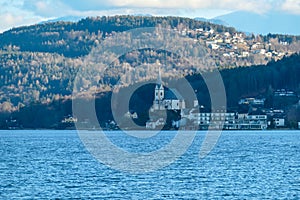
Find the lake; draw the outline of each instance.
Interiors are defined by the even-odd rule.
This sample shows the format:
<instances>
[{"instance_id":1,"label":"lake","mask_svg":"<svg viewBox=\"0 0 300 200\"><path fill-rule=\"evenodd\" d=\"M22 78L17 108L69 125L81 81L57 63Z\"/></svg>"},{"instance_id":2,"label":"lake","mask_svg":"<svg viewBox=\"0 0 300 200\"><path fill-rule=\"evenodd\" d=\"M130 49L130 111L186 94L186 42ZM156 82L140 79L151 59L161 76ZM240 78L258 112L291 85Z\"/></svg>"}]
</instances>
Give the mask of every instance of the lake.
<instances>
[{"instance_id":1,"label":"lake","mask_svg":"<svg viewBox=\"0 0 300 200\"><path fill-rule=\"evenodd\" d=\"M206 132L198 132L190 148L177 160L168 166L157 171L139 174L132 174L112 169L97 161L86 149L79 138L76 131L21 131L0 131L0 199L41 199L45 198L58 199L144 199L300 199L300 131L247 131L223 132L214 149L204 159L199 159L199 151ZM128 151L144 152L151 151L161 148L169 142L174 136L174 132L163 132L152 138L146 139L135 139L143 142L134 141L129 136L115 132L108 132L109 138L115 145Z\"/></svg>"}]
</instances>

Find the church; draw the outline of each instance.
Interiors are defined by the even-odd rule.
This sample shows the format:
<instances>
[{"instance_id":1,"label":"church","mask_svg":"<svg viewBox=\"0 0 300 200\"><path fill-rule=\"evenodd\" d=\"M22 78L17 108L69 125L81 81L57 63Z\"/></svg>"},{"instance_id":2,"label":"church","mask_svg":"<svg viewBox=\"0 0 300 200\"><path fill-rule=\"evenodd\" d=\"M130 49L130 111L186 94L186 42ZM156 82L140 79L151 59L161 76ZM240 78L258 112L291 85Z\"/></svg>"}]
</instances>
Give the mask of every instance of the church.
<instances>
[{"instance_id":1,"label":"church","mask_svg":"<svg viewBox=\"0 0 300 200\"><path fill-rule=\"evenodd\" d=\"M162 82L160 69L159 72L157 82L155 89L154 95L153 108L152 106L153 111L158 110L172 110L181 111L186 108L185 101L178 91L177 90L173 88L169 88L165 89Z\"/></svg>"},{"instance_id":2,"label":"church","mask_svg":"<svg viewBox=\"0 0 300 200\"><path fill-rule=\"evenodd\" d=\"M153 113L155 113L146 124L146 128L149 129L155 129L159 127L163 127L167 124L166 123L165 119L161 117L161 111L174 111L182 116L183 112L184 109L185 111L186 105L185 101L178 91L174 88L164 88L163 83L161 77L161 73L159 69L159 72L157 80L157 81L154 92L154 98L153 105L150 111ZM176 121L173 121L171 125L178 128L179 127L179 123L178 123L174 125L173 123Z\"/></svg>"}]
</instances>

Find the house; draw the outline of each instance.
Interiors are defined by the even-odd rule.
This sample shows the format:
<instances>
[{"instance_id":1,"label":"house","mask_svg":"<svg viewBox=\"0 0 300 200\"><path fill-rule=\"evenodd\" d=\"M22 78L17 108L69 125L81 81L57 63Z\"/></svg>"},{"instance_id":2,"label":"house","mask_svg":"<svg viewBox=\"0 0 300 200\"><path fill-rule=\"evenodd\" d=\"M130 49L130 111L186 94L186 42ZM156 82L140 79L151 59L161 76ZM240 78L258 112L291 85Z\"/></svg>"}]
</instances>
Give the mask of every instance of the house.
<instances>
[{"instance_id":1,"label":"house","mask_svg":"<svg viewBox=\"0 0 300 200\"><path fill-rule=\"evenodd\" d=\"M221 38L219 38L215 40L215 43L223 43L224 40Z\"/></svg>"},{"instance_id":2,"label":"house","mask_svg":"<svg viewBox=\"0 0 300 200\"><path fill-rule=\"evenodd\" d=\"M11 119L6 120L6 125L8 129L12 130L16 129L20 129L21 127L18 120L12 117L9 118Z\"/></svg>"},{"instance_id":3,"label":"house","mask_svg":"<svg viewBox=\"0 0 300 200\"><path fill-rule=\"evenodd\" d=\"M251 50L255 50L260 48L261 44L259 43L255 43L257 44L253 44L251 47Z\"/></svg>"},{"instance_id":4,"label":"house","mask_svg":"<svg viewBox=\"0 0 300 200\"><path fill-rule=\"evenodd\" d=\"M224 52L223 57L230 57L230 54L226 53L225 54Z\"/></svg>"},{"instance_id":5,"label":"house","mask_svg":"<svg viewBox=\"0 0 300 200\"><path fill-rule=\"evenodd\" d=\"M280 41L279 43L284 46L290 45L289 44L289 43L285 41Z\"/></svg>"},{"instance_id":6,"label":"house","mask_svg":"<svg viewBox=\"0 0 300 200\"><path fill-rule=\"evenodd\" d=\"M279 118L280 117L276 118L277 117L273 118L274 124L274 125L276 128L280 128L285 127L285 119L283 117Z\"/></svg>"},{"instance_id":7,"label":"house","mask_svg":"<svg viewBox=\"0 0 300 200\"><path fill-rule=\"evenodd\" d=\"M273 56L272 52L268 52L264 54L266 55L265 56L269 58L271 58Z\"/></svg>"},{"instance_id":8,"label":"house","mask_svg":"<svg viewBox=\"0 0 300 200\"><path fill-rule=\"evenodd\" d=\"M265 55L266 53L266 49L261 49L260 52L260 54Z\"/></svg>"},{"instance_id":9,"label":"house","mask_svg":"<svg viewBox=\"0 0 300 200\"><path fill-rule=\"evenodd\" d=\"M244 57L245 58L250 56L250 53L246 51L242 52L242 57Z\"/></svg>"},{"instance_id":10,"label":"house","mask_svg":"<svg viewBox=\"0 0 300 200\"><path fill-rule=\"evenodd\" d=\"M283 111L285 110L273 110L273 114L271 119L272 119L273 124L275 128L281 128L285 127L286 123L285 125L286 113Z\"/></svg>"},{"instance_id":11,"label":"house","mask_svg":"<svg viewBox=\"0 0 300 200\"><path fill-rule=\"evenodd\" d=\"M77 118L70 115L68 115L68 116L64 118L61 122L62 123L68 124L69 123L75 123L79 120Z\"/></svg>"},{"instance_id":12,"label":"house","mask_svg":"<svg viewBox=\"0 0 300 200\"><path fill-rule=\"evenodd\" d=\"M220 45L219 45L212 43L213 44L210 44L207 46L213 50L216 50L220 48Z\"/></svg>"},{"instance_id":13,"label":"house","mask_svg":"<svg viewBox=\"0 0 300 200\"><path fill-rule=\"evenodd\" d=\"M212 29L211 28L208 32L211 34L214 34L215 31Z\"/></svg>"},{"instance_id":14,"label":"house","mask_svg":"<svg viewBox=\"0 0 300 200\"><path fill-rule=\"evenodd\" d=\"M262 98L264 99L249 98L243 98L245 99L240 99L239 104L240 105L249 105L258 107L260 106L264 106L265 100L267 99Z\"/></svg>"},{"instance_id":15,"label":"house","mask_svg":"<svg viewBox=\"0 0 300 200\"><path fill-rule=\"evenodd\" d=\"M289 90L283 89L278 89L280 90L276 90L274 93L275 96L296 96L295 92Z\"/></svg>"},{"instance_id":16,"label":"house","mask_svg":"<svg viewBox=\"0 0 300 200\"><path fill-rule=\"evenodd\" d=\"M163 104L165 108L165 109L170 110L180 110L185 109L185 102L183 98L180 94L176 89L169 89L165 91L165 94Z\"/></svg>"},{"instance_id":17,"label":"house","mask_svg":"<svg viewBox=\"0 0 300 200\"><path fill-rule=\"evenodd\" d=\"M235 120L236 118L236 114L234 113L228 113L225 111L218 111L210 113L211 112L199 112L199 110L194 108L190 110L189 114L184 116L185 118L189 120L194 127L198 127L201 129L208 129L208 127L215 129L237 129L237 127L233 128L228 128L237 123L236 122Z\"/></svg>"},{"instance_id":18,"label":"house","mask_svg":"<svg viewBox=\"0 0 300 200\"><path fill-rule=\"evenodd\" d=\"M226 32L225 31L224 36L229 37L232 35L228 32Z\"/></svg>"},{"instance_id":19,"label":"house","mask_svg":"<svg viewBox=\"0 0 300 200\"><path fill-rule=\"evenodd\" d=\"M226 38L225 40L224 38L224 42L228 44L232 43L231 42L231 38Z\"/></svg>"},{"instance_id":20,"label":"house","mask_svg":"<svg viewBox=\"0 0 300 200\"><path fill-rule=\"evenodd\" d=\"M229 54L231 57L235 57L236 56L235 52L229 52Z\"/></svg>"},{"instance_id":21,"label":"house","mask_svg":"<svg viewBox=\"0 0 300 200\"><path fill-rule=\"evenodd\" d=\"M165 122L163 118L159 118L158 120L154 121L150 121L146 122L146 129L151 129L162 128L165 124Z\"/></svg>"},{"instance_id":22,"label":"house","mask_svg":"<svg viewBox=\"0 0 300 200\"><path fill-rule=\"evenodd\" d=\"M129 112L125 113L124 117L128 118L137 119L138 119L138 116L136 112L131 112L127 111Z\"/></svg>"},{"instance_id":23,"label":"house","mask_svg":"<svg viewBox=\"0 0 300 200\"><path fill-rule=\"evenodd\" d=\"M263 130L267 129L268 125L267 120L267 115L264 114L260 112L254 112L249 114L243 117L246 117L243 119L239 119L238 124L238 129L257 130Z\"/></svg>"}]
</instances>

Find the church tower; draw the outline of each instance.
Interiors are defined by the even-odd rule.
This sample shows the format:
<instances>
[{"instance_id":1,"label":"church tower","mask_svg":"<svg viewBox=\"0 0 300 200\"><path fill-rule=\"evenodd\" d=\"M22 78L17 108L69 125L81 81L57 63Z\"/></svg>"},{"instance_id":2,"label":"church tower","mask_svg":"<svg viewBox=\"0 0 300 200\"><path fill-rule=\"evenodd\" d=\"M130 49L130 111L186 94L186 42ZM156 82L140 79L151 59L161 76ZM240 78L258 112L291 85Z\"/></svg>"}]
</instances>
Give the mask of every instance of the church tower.
<instances>
[{"instance_id":1,"label":"church tower","mask_svg":"<svg viewBox=\"0 0 300 200\"><path fill-rule=\"evenodd\" d=\"M162 101L164 98L164 88L162 84L161 73L160 69L159 67L159 72L157 82L155 89L155 101Z\"/></svg>"}]
</instances>

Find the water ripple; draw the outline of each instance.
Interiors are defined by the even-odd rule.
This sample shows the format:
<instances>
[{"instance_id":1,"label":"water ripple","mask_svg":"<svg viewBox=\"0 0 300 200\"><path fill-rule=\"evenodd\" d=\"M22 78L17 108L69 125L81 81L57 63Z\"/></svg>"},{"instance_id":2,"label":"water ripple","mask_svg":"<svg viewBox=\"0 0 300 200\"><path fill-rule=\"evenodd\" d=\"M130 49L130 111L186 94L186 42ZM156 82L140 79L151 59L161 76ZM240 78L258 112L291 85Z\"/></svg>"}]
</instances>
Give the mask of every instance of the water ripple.
<instances>
[{"instance_id":1,"label":"water ripple","mask_svg":"<svg viewBox=\"0 0 300 200\"><path fill-rule=\"evenodd\" d=\"M110 169L98 162L87 152L74 131L0 131L0 199L117 199L300 199L300 132L228 132L224 133L215 148L206 158L199 160L198 154L205 135L201 132L197 135L190 149L177 161L164 169L152 173L137 175L127 174ZM151 139L148 144L144 139L142 142L134 141L134 146L128 138L116 133L110 133L116 145L128 150L144 152L159 148L175 136L170 132Z\"/></svg>"}]
</instances>

